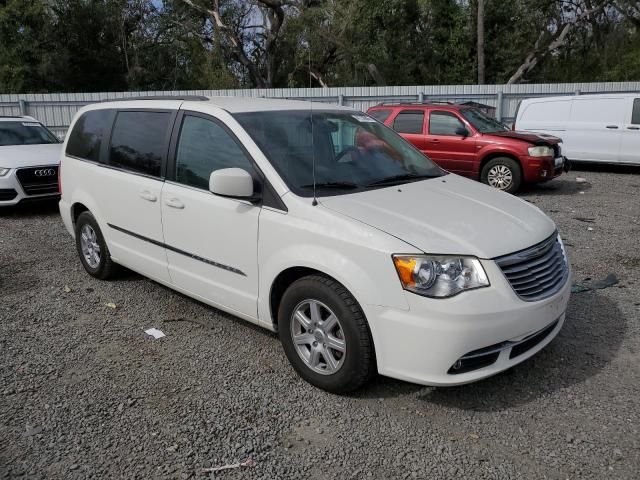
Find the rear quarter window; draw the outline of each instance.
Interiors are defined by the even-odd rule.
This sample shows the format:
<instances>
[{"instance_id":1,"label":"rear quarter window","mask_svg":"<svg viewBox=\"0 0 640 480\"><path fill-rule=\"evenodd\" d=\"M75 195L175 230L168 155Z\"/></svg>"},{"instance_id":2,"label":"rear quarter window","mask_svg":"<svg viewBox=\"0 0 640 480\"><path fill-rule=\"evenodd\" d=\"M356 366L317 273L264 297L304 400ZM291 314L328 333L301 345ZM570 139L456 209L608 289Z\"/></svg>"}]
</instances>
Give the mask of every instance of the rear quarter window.
<instances>
[{"instance_id":1,"label":"rear quarter window","mask_svg":"<svg viewBox=\"0 0 640 480\"><path fill-rule=\"evenodd\" d=\"M368 115L372 117L381 123L384 123L389 117L392 111L393 110L387 109L380 109L378 110L373 110L368 112Z\"/></svg>"},{"instance_id":2,"label":"rear quarter window","mask_svg":"<svg viewBox=\"0 0 640 480\"><path fill-rule=\"evenodd\" d=\"M66 149L67 155L97 162L100 162L100 149L103 142L108 131L113 112L111 109L89 111L83 114L76 122L69 136Z\"/></svg>"}]
</instances>

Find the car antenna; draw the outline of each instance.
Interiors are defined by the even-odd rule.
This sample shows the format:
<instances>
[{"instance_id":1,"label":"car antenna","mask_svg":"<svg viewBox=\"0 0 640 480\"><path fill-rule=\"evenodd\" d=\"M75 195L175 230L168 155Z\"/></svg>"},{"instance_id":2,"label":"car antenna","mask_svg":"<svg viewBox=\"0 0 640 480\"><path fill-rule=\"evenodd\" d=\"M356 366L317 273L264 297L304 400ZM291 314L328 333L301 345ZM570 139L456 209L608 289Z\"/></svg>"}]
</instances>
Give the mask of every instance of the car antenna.
<instances>
[{"instance_id":1,"label":"car antenna","mask_svg":"<svg viewBox=\"0 0 640 480\"><path fill-rule=\"evenodd\" d=\"M315 163L314 132L313 109L313 99L310 102L310 111L311 133L312 161L312 170L313 192L313 197L312 206L317 206L318 203L316 195L316 178ZM309 85L309 89L313 88L312 87L311 58L311 38L309 35L308 52L308 63Z\"/></svg>"}]
</instances>

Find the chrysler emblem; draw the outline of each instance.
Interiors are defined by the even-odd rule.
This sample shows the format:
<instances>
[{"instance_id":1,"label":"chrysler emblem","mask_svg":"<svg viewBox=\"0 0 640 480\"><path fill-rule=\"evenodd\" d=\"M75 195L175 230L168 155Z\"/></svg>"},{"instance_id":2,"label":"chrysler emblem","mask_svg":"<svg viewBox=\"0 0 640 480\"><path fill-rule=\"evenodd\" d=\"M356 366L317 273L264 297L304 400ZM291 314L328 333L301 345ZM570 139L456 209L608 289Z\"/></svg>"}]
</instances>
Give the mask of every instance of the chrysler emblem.
<instances>
[{"instance_id":1,"label":"chrysler emblem","mask_svg":"<svg viewBox=\"0 0 640 480\"><path fill-rule=\"evenodd\" d=\"M55 169L39 169L34 171L34 175L40 177L55 176L56 172Z\"/></svg>"}]
</instances>

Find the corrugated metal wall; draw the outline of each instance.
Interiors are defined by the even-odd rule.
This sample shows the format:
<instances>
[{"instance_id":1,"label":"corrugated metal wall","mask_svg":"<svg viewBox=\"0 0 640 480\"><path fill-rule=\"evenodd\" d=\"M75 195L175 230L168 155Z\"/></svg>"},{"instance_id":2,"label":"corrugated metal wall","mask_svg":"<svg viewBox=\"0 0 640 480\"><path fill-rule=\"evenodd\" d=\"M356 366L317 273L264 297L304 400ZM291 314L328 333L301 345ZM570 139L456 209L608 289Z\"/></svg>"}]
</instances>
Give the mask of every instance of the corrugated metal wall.
<instances>
[{"instance_id":1,"label":"corrugated metal wall","mask_svg":"<svg viewBox=\"0 0 640 480\"><path fill-rule=\"evenodd\" d=\"M26 114L37 118L59 135L64 135L74 114L81 106L102 100L136 96L171 95L241 96L300 99L351 106L363 111L381 102L420 101L434 100L459 102L471 100L496 107L496 116L507 122L513 120L519 101L527 97L585 93L640 92L640 82L613 82L606 83L534 84L502 85L403 86L391 87L345 87L324 89L319 88L263 89L171 91L47 94L18 94L0 95L0 115L13 115Z\"/></svg>"}]
</instances>

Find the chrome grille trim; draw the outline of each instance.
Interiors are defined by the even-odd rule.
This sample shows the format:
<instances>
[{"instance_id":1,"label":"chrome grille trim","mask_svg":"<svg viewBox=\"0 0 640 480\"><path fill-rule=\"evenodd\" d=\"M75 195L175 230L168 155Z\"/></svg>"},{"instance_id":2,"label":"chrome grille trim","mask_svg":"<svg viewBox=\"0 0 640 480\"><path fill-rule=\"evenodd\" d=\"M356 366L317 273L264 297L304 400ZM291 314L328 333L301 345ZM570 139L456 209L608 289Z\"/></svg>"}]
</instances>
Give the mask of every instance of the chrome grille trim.
<instances>
[{"instance_id":1,"label":"chrome grille trim","mask_svg":"<svg viewBox=\"0 0 640 480\"><path fill-rule=\"evenodd\" d=\"M21 168L16 171L16 176L25 194L29 196L58 194L58 179L59 169L58 165L48 166L41 166ZM45 170L50 173L46 176L39 176L37 172Z\"/></svg>"},{"instance_id":2,"label":"chrome grille trim","mask_svg":"<svg viewBox=\"0 0 640 480\"><path fill-rule=\"evenodd\" d=\"M569 273L568 260L558 235L556 231L550 237L541 242L526 249L494 259L509 282L514 291L522 300L530 302L537 301L547 298L558 292L565 284L568 279Z\"/></svg>"}]
</instances>

